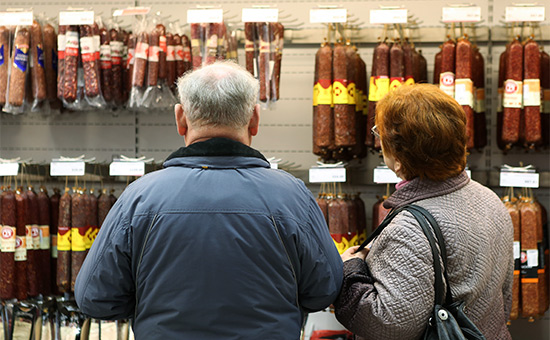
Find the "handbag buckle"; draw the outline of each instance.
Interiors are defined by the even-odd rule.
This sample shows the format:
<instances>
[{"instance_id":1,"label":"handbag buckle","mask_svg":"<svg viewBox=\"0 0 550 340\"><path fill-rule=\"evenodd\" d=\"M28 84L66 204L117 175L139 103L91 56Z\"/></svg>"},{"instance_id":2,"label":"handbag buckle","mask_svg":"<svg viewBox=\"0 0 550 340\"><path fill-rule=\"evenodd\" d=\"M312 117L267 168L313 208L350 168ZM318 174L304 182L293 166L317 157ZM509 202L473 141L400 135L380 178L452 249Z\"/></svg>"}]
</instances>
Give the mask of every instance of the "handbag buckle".
<instances>
[{"instance_id":1,"label":"handbag buckle","mask_svg":"<svg viewBox=\"0 0 550 340\"><path fill-rule=\"evenodd\" d=\"M440 319L444 321L448 319L448 312L446 310L442 309L440 309L437 314Z\"/></svg>"}]
</instances>

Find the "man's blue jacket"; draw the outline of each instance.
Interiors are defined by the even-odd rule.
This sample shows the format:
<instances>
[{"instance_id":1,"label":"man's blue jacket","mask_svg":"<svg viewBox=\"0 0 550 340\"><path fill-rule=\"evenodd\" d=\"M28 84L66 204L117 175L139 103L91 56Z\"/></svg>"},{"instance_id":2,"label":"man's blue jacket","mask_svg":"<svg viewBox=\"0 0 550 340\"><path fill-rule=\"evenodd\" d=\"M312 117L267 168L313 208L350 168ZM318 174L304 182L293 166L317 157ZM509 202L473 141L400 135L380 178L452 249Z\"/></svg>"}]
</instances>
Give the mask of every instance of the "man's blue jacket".
<instances>
[{"instance_id":1,"label":"man's blue jacket","mask_svg":"<svg viewBox=\"0 0 550 340\"><path fill-rule=\"evenodd\" d=\"M343 277L341 259L329 233L324 217L311 193L301 181L281 170L274 170L259 152L243 144L225 138L215 138L179 149L168 158L163 169L146 175L133 183L125 190L107 216L78 276L75 289L75 298L82 312L98 319L134 318L134 332L137 339L298 339L305 313L320 310L330 305L339 293Z\"/></svg>"}]
</instances>

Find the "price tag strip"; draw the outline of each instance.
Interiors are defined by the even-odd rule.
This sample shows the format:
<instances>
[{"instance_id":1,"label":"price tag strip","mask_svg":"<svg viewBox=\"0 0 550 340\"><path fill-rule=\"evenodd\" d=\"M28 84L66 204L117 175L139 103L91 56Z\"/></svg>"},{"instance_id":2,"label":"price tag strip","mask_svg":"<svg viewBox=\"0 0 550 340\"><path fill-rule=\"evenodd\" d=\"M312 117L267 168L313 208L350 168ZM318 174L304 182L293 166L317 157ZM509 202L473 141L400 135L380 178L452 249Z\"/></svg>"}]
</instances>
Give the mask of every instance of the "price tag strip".
<instances>
[{"instance_id":1,"label":"price tag strip","mask_svg":"<svg viewBox=\"0 0 550 340\"><path fill-rule=\"evenodd\" d=\"M50 163L50 176L84 176L85 172L85 161L73 161L55 160Z\"/></svg>"},{"instance_id":2,"label":"price tag strip","mask_svg":"<svg viewBox=\"0 0 550 340\"><path fill-rule=\"evenodd\" d=\"M321 183L346 182L346 170L343 163L339 162L335 164L325 164L318 162L319 165L311 167L309 171L309 183Z\"/></svg>"},{"instance_id":3,"label":"price tag strip","mask_svg":"<svg viewBox=\"0 0 550 340\"><path fill-rule=\"evenodd\" d=\"M189 9L187 12L187 23L191 24L192 23L219 23L223 21L223 9Z\"/></svg>"},{"instance_id":4,"label":"price tag strip","mask_svg":"<svg viewBox=\"0 0 550 340\"><path fill-rule=\"evenodd\" d=\"M406 24L408 20L408 9L374 9L370 11L370 24Z\"/></svg>"},{"instance_id":5,"label":"price tag strip","mask_svg":"<svg viewBox=\"0 0 550 340\"><path fill-rule=\"evenodd\" d=\"M0 176L17 176L19 172L19 163L17 162L7 162L9 161L4 162L0 159Z\"/></svg>"},{"instance_id":6,"label":"price tag strip","mask_svg":"<svg viewBox=\"0 0 550 340\"><path fill-rule=\"evenodd\" d=\"M57 159L53 159L50 165L50 176L85 176L85 166L87 162L92 162L96 158L84 159L84 155L74 158L61 157Z\"/></svg>"},{"instance_id":7,"label":"price tag strip","mask_svg":"<svg viewBox=\"0 0 550 340\"><path fill-rule=\"evenodd\" d=\"M310 23L345 23L347 20L347 9L339 8L321 8L317 9L310 9Z\"/></svg>"},{"instance_id":8,"label":"price tag strip","mask_svg":"<svg viewBox=\"0 0 550 340\"><path fill-rule=\"evenodd\" d=\"M110 164L109 168L109 172L110 176L143 176L145 173L145 161L131 161L115 160Z\"/></svg>"},{"instance_id":9,"label":"price tag strip","mask_svg":"<svg viewBox=\"0 0 550 340\"><path fill-rule=\"evenodd\" d=\"M33 21L33 11L22 11L20 12L0 12L0 24L8 26L28 26L32 25Z\"/></svg>"},{"instance_id":10,"label":"price tag strip","mask_svg":"<svg viewBox=\"0 0 550 340\"><path fill-rule=\"evenodd\" d=\"M481 7L475 6L470 6L466 7L442 7L442 21L445 23L468 22L481 22Z\"/></svg>"},{"instance_id":11,"label":"price tag strip","mask_svg":"<svg viewBox=\"0 0 550 340\"><path fill-rule=\"evenodd\" d=\"M116 159L110 164L109 171L111 176L143 176L145 173L145 164L151 163L154 159L153 158L147 159L143 156L139 158L132 158L122 155Z\"/></svg>"},{"instance_id":12,"label":"price tag strip","mask_svg":"<svg viewBox=\"0 0 550 340\"><path fill-rule=\"evenodd\" d=\"M501 168L500 177L500 186L503 187L533 188L539 188L539 174L535 172L535 168L531 166L523 167L512 167L505 165Z\"/></svg>"},{"instance_id":13,"label":"price tag strip","mask_svg":"<svg viewBox=\"0 0 550 340\"><path fill-rule=\"evenodd\" d=\"M506 7L505 12L505 22L541 22L545 20L545 7L541 6L515 6L511 7Z\"/></svg>"},{"instance_id":14,"label":"price tag strip","mask_svg":"<svg viewBox=\"0 0 550 340\"><path fill-rule=\"evenodd\" d=\"M242 8L242 22L278 22L279 9L275 8Z\"/></svg>"},{"instance_id":15,"label":"price tag strip","mask_svg":"<svg viewBox=\"0 0 550 340\"><path fill-rule=\"evenodd\" d=\"M59 25L92 25L94 22L94 11L60 11L59 14Z\"/></svg>"},{"instance_id":16,"label":"price tag strip","mask_svg":"<svg viewBox=\"0 0 550 340\"><path fill-rule=\"evenodd\" d=\"M386 166L377 166L373 171L373 180L374 182L379 184L392 183L398 183L402 181L402 179L397 176L393 171Z\"/></svg>"},{"instance_id":17,"label":"price tag strip","mask_svg":"<svg viewBox=\"0 0 550 340\"><path fill-rule=\"evenodd\" d=\"M130 8L116 10L113 12L113 16L124 16L141 15L145 15L149 13L150 11L150 7L128 7Z\"/></svg>"}]
</instances>

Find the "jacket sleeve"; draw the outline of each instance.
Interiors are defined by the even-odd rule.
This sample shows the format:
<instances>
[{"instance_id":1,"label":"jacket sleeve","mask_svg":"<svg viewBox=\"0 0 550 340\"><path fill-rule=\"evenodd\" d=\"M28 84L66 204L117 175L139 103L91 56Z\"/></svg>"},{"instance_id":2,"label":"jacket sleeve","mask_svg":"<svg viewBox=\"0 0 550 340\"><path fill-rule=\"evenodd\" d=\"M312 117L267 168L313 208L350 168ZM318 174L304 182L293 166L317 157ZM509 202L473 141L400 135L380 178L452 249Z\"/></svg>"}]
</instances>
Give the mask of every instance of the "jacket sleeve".
<instances>
[{"instance_id":1,"label":"jacket sleeve","mask_svg":"<svg viewBox=\"0 0 550 340\"><path fill-rule=\"evenodd\" d=\"M359 260L349 260L344 263L344 285L340 295L335 303L337 319L351 331L365 339L419 339L427 324L434 302L434 276L433 263L428 242L416 221L408 212L402 212L392 221L373 243L365 263Z\"/></svg>"},{"instance_id":2,"label":"jacket sleeve","mask_svg":"<svg viewBox=\"0 0 550 340\"><path fill-rule=\"evenodd\" d=\"M120 197L108 214L90 250L78 275L75 285L75 299L81 311L89 316L100 319L121 319L133 316L135 302L134 283L131 266L131 244L130 223L124 208L124 198Z\"/></svg>"},{"instance_id":3,"label":"jacket sleeve","mask_svg":"<svg viewBox=\"0 0 550 340\"><path fill-rule=\"evenodd\" d=\"M319 207L313 197L309 198L309 223L301 226L301 231L298 242L298 253L300 264L300 271L298 280L299 284L299 301L302 308L309 312L319 311L327 307L334 302L340 291L343 279L342 262L341 258L331 237L323 215Z\"/></svg>"}]
</instances>

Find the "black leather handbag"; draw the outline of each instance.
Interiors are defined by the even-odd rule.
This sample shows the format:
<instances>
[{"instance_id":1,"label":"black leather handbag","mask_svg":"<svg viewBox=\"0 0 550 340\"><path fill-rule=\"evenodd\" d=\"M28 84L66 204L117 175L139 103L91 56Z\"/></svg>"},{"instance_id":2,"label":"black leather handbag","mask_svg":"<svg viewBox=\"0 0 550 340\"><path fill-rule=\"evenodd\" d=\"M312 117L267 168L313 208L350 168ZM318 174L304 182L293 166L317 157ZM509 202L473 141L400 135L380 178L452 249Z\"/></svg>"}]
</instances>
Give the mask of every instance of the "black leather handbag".
<instances>
[{"instance_id":1,"label":"black leather handbag","mask_svg":"<svg viewBox=\"0 0 550 340\"><path fill-rule=\"evenodd\" d=\"M447 261L445 245L441 231L437 223L431 214L425 209L416 205L408 205L398 209L394 209L368 239L361 245L360 249L364 248L368 243L373 240L392 219L401 211L406 210L412 214L419 223L430 244L432 255L434 260L435 282L435 301L434 308L423 337L424 340L484 340L486 339L480 331L464 312L464 302L453 302L449 284L447 284L446 295L444 288L444 282L449 282L446 270L447 266ZM443 263L443 271L439 260L440 256ZM436 245L439 244L439 250Z\"/></svg>"}]
</instances>

